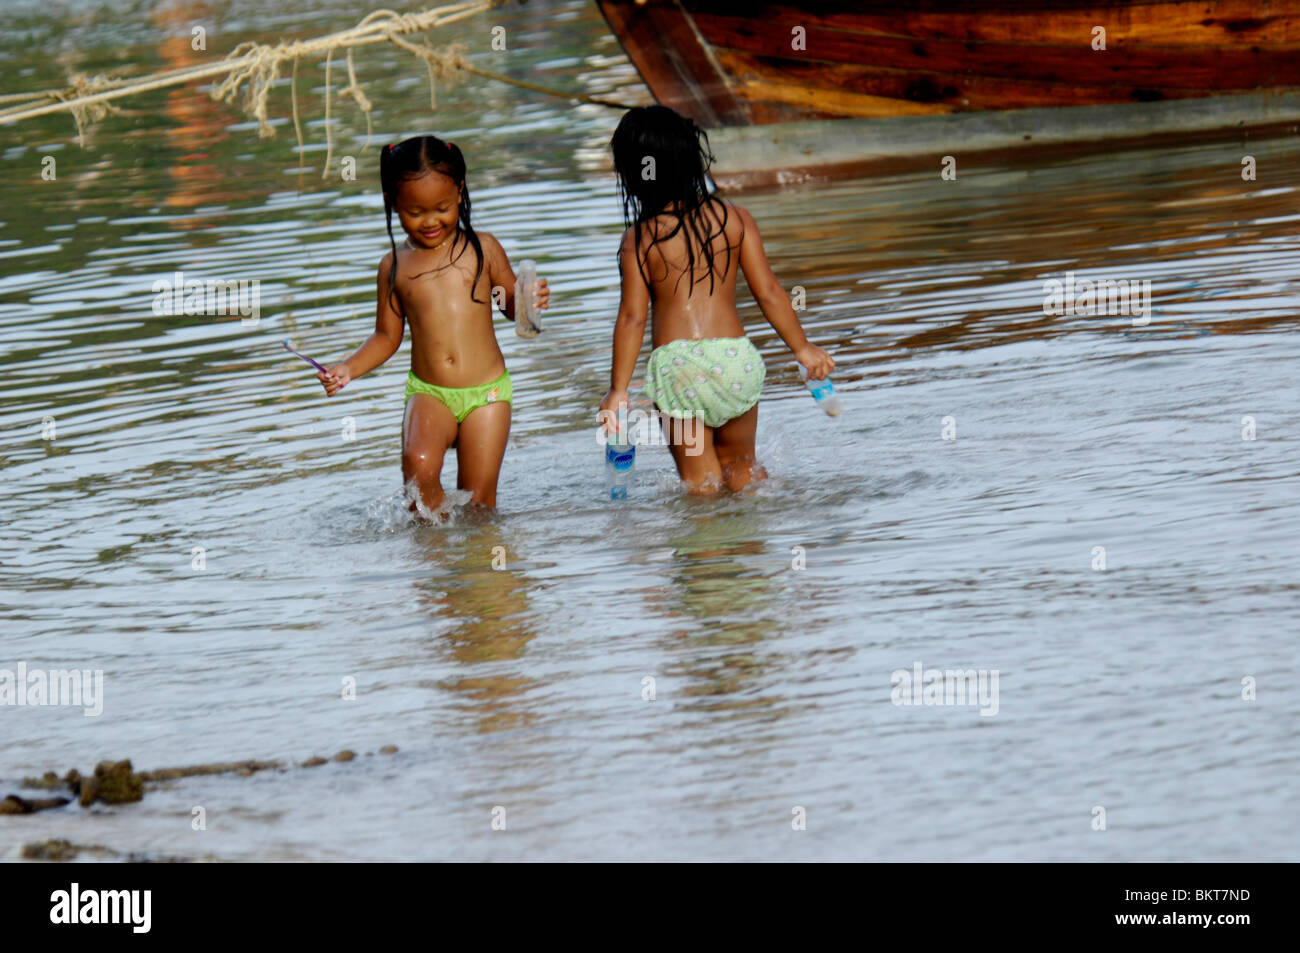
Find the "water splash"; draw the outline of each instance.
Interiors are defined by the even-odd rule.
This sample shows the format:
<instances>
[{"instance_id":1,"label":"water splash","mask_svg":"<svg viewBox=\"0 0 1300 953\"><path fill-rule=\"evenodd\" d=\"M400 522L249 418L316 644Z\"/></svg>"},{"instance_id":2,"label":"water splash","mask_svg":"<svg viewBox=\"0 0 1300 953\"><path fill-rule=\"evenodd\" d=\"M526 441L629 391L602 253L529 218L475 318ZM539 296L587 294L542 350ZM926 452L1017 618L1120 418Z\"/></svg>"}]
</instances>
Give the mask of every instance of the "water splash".
<instances>
[{"instance_id":1,"label":"water splash","mask_svg":"<svg viewBox=\"0 0 1300 953\"><path fill-rule=\"evenodd\" d=\"M369 503L366 509L366 525L384 533L393 534L413 526L430 526L453 527L465 514L465 509L473 495L470 490L447 489L443 502L433 510L423 503L412 479L405 486Z\"/></svg>"}]
</instances>

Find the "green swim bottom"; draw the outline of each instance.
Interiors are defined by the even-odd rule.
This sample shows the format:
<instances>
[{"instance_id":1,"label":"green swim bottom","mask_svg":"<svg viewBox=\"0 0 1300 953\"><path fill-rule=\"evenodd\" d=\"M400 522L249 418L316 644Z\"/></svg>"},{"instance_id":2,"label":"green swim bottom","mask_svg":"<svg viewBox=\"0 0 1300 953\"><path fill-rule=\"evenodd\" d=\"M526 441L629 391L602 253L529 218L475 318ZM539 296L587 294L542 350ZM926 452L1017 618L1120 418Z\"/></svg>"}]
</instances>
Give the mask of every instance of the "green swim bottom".
<instances>
[{"instance_id":1,"label":"green swim bottom","mask_svg":"<svg viewBox=\"0 0 1300 953\"><path fill-rule=\"evenodd\" d=\"M672 417L701 419L708 427L717 427L746 412L758 402L765 377L765 366L761 356L747 337L693 340L679 339L654 349L648 359L645 388L646 394L660 410Z\"/></svg>"},{"instance_id":2,"label":"green swim bottom","mask_svg":"<svg viewBox=\"0 0 1300 953\"><path fill-rule=\"evenodd\" d=\"M406 403L415 394L423 394L434 397L446 405L460 424L474 409L498 401L512 404L513 390L508 370L493 382L466 388L452 388L431 384L421 379L411 370L408 375L405 394Z\"/></svg>"}]
</instances>

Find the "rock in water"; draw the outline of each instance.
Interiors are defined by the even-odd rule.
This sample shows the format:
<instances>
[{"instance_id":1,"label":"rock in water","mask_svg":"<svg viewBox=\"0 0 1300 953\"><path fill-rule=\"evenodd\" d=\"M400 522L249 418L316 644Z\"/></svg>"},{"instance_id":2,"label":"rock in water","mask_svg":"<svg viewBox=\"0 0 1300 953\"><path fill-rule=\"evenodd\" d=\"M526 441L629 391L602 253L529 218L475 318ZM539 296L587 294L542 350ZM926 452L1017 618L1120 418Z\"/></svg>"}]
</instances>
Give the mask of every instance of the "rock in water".
<instances>
[{"instance_id":1,"label":"rock in water","mask_svg":"<svg viewBox=\"0 0 1300 953\"><path fill-rule=\"evenodd\" d=\"M25 844L22 850L22 858L32 860L42 860L60 862L68 861L76 858L80 849L75 845L65 840L49 840L42 842Z\"/></svg>"},{"instance_id":2,"label":"rock in water","mask_svg":"<svg viewBox=\"0 0 1300 953\"><path fill-rule=\"evenodd\" d=\"M82 779L80 801L82 806L88 806L97 799L110 803L122 803L140 801L143 797L143 780L133 771L130 759L117 762L103 761L96 765L93 778Z\"/></svg>"},{"instance_id":3,"label":"rock in water","mask_svg":"<svg viewBox=\"0 0 1300 953\"><path fill-rule=\"evenodd\" d=\"M0 804L0 815L11 814L26 814L70 804L70 799L66 798L32 799L26 799L13 795L8 795Z\"/></svg>"}]
</instances>

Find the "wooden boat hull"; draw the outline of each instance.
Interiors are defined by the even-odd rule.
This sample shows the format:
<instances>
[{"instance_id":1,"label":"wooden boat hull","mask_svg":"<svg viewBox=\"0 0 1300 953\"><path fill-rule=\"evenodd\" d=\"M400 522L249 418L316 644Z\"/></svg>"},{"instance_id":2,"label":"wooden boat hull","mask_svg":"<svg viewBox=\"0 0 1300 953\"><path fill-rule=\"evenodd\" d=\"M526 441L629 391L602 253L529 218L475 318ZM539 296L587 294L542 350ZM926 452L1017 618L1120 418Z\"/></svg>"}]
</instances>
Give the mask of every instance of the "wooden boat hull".
<instances>
[{"instance_id":1,"label":"wooden boat hull","mask_svg":"<svg viewBox=\"0 0 1300 953\"><path fill-rule=\"evenodd\" d=\"M596 0L608 23L658 101L698 120L719 143L789 140L804 134L845 139L848 129L833 134L836 124L852 120L870 158L877 155L870 120L913 118L917 123L891 124L893 134L915 127L949 131L1005 129L1020 142L1040 142L1101 126L1110 137L1175 132L1297 119L1292 93L1300 90L1300 0L1015 0L913 0L905 6L873 0L810 0L804 3L721 0ZM1102 106L1163 107L1122 109L1052 122L1052 110ZM966 123L952 117L1023 112L1019 119ZM826 164L812 140L803 160L786 171ZM1199 107L1221 98L1234 98L1241 111ZM745 158L718 153L723 166L747 165ZM982 134L987 147L1013 147L1017 141L1006 137L995 146ZM1189 108L1168 108L1176 101L1194 101Z\"/></svg>"}]
</instances>

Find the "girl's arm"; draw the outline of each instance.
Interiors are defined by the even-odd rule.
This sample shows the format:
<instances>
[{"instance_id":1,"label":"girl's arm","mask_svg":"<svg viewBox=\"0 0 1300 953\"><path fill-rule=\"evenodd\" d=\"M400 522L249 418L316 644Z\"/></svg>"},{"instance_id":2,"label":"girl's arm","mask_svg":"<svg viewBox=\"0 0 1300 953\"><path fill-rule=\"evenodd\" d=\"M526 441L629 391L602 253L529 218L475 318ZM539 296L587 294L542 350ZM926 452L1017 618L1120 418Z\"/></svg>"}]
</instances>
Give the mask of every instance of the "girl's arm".
<instances>
[{"instance_id":1,"label":"girl's arm","mask_svg":"<svg viewBox=\"0 0 1300 953\"><path fill-rule=\"evenodd\" d=\"M395 290L391 298L389 294L390 273L393 266L393 256L391 252L380 263L377 278L377 313L375 330L356 352L343 362L330 367L328 374L318 372L317 376L324 386L328 396L333 396L353 379L361 377L386 361L400 348L404 332L404 318L393 306L397 300Z\"/></svg>"},{"instance_id":2,"label":"girl's arm","mask_svg":"<svg viewBox=\"0 0 1300 953\"><path fill-rule=\"evenodd\" d=\"M639 224L625 232L620 249L621 301L614 329L610 389L600 407L599 418L609 433L615 433L614 420L610 420L610 414L619 415L620 407L627 403L627 391L644 339L644 333L649 310L649 290L638 268L635 253L635 230Z\"/></svg>"},{"instance_id":3,"label":"girl's arm","mask_svg":"<svg viewBox=\"0 0 1300 953\"><path fill-rule=\"evenodd\" d=\"M827 352L809 342L787 295L776 278L767 260L756 222L747 210L733 205L745 228L740 251L740 264L747 282L765 317L794 354L797 360L807 368L812 379L826 378L834 367L834 361Z\"/></svg>"},{"instance_id":4,"label":"girl's arm","mask_svg":"<svg viewBox=\"0 0 1300 953\"><path fill-rule=\"evenodd\" d=\"M510 320L515 320L515 307L516 277L504 248L500 244L490 233L478 232L483 249L491 289L500 287L504 289L505 304L500 310ZM539 276L536 291L536 299L539 309L549 308L549 290L546 280Z\"/></svg>"}]
</instances>

